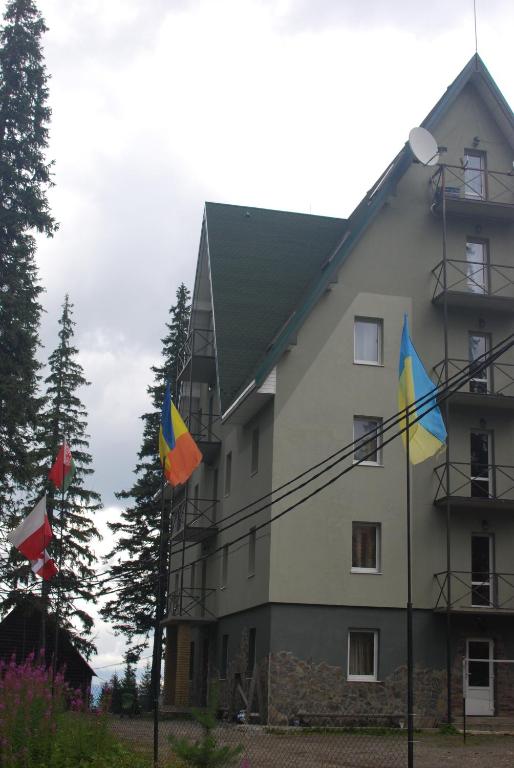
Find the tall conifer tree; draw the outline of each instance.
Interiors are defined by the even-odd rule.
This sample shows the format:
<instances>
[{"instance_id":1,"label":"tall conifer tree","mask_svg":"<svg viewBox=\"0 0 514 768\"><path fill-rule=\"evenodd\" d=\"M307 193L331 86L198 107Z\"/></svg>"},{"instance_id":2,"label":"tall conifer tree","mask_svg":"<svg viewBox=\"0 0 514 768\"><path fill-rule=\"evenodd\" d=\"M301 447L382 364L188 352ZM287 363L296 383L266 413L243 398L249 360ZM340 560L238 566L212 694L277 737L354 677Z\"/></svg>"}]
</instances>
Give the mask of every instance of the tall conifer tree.
<instances>
[{"instance_id":1,"label":"tall conifer tree","mask_svg":"<svg viewBox=\"0 0 514 768\"><path fill-rule=\"evenodd\" d=\"M57 226L51 215L46 194L51 185L50 164L45 158L50 110L47 105L48 91L41 42L46 26L33 0L10 0L7 4L0 36L0 505L3 524L12 510L13 493L30 482L33 467L30 460L31 438L39 405L37 394L39 364L35 356L39 343L38 330L41 308L39 297L42 290L38 283L35 261L35 230L51 237Z\"/></svg>"},{"instance_id":2,"label":"tall conifer tree","mask_svg":"<svg viewBox=\"0 0 514 768\"><path fill-rule=\"evenodd\" d=\"M102 616L113 623L115 630L127 636L135 659L147 645L149 633L153 630L155 616L159 552L161 505L154 499L161 488L162 470L158 453L158 434L166 382L170 381L172 393L176 396L176 385L178 354L186 342L190 315L190 292L183 283L176 291L176 302L170 309L171 321L166 324L167 334L162 340L162 366L152 367L154 382L148 389L154 410L142 415L143 425L143 436L135 471L136 478L131 488L116 495L120 499L134 500L122 513L121 521L108 525L117 538L116 545L107 557L111 561L110 576L120 579L121 588L109 599L102 611Z\"/></svg>"},{"instance_id":3,"label":"tall conifer tree","mask_svg":"<svg viewBox=\"0 0 514 768\"><path fill-rule=\"evenodd\" d=\"M101 508L100 495L87 487L87 480L93 472L87 431L87 413L79 396L80 389L90 383L85 379L83 368L77 360L78 350L73 344L75 322L71 319L73 306L66 295L59 323L59 343L48 359L49 374L45 381L47 387L45 400L39 419L39 427L37 431L38 447L35 453L39 476L39 496L47 490L47 508L54 532L54 538L49 548L56 562L60 559L62 534L62 569L46 591L54 611L60 585L60 623L71 632L78 647L88 655L96 648L90 639L93 621L86 609L77 605L77 600L93 601L96 589L89 584L95 581L95 556L93 547L94 539L99 537L93 518L95 512ZM70 446L75 466L75 473L63 500L60 491L54 490L48 479L48 472L64 439ZM12 579L17 585L31 580L29 566L13 551L12 555L16 560L17 566ZM73 618L78 619L80 626L72 623Z\"/></svg>"}]
</instances>

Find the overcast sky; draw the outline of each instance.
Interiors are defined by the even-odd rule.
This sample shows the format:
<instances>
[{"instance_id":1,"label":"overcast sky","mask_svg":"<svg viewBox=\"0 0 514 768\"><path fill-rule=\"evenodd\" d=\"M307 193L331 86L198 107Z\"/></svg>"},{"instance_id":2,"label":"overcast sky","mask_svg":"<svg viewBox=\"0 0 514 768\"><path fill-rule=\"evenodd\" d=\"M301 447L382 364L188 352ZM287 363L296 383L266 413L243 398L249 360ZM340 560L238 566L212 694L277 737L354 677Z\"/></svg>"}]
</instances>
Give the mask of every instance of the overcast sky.
<instances>
[{"instance_id":1,"label":"overcast sky","mask_svg":"<svg viewBox=\"0 0 514 768\"><path fill-rule=\"evenodd\" d=\"M192 287L203 209L206 200L347 217L351 211L474 52L473 0L93 0L38 0L49 29L44 42L52 111L50 158L55 160L55 186L49 197L61 229L52 240L40 241L38 256L41 281L45 289L42 335L46 356L56 344L57 322L65 291L75 305L76 340L85 374L93 385L81 394L87 407L96 474L93 481L107 507L98 516L99 528L119 512L113 492L130 486L141 435L140 415L147 409L146 387L151 381L150 366L159 361L164 325L180 281ZM513 48L514 4L511 0L478 0L478 50L510 105L514 104ZM116 661L124 648L104 626L98 636L100 656L92 662L95 668Z\"/></svg>"}]
</instances>

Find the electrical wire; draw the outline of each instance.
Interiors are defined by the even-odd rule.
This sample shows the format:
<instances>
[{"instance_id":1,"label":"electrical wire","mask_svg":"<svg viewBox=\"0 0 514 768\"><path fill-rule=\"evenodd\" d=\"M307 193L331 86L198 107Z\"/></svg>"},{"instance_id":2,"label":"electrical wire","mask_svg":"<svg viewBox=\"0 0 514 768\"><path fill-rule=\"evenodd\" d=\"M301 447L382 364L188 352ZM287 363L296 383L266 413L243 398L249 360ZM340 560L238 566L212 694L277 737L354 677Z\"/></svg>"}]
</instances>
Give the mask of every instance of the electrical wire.
<instances>
[{"instance_id":1,"label":"electrical wire","mask_svg":"<svg viewBox=\"0 0 514 768\"><path fill-rule=\"evenodd\" d=\"M448 379L453 381L452 387L446 384L436 387L426 395L419 398L405 409L398 412L386 421L394 423L381 431L373 430L366 434L383 435L400 422L405 420L407 414L412 414L413 418L409 420L409 429L426 415L448 399L472 378L485 369L514 345L514 334L511 334L494 348L495 352L487 353L481 356L467 366L457 375ZM356 461L327 481L273 517L230 541L188 563L187 566L205 561L222 551L226 546L230 547L246 538L254 532L261 530L303 504L334 483L364 461L376 453L374 448L370 453ZM273 502L279 501L296 492L313 480L331 469L346 458L353 455L353 451L349 451L317 475ZM267 504L225 527L222 532L242 522L267 508L271 504ZM382 442L382 448L407 431L406 425ZM347 446L354 447L365 443L365 435ZM168 570L170 576L181 571L182 567ZM116 589L103 592L103 594L111 594L120 591ZM435 402L428 407L424 407L435 398ZM415 413L421 406L422 412L418 414ZM335 455L346 449L340 449ZM197 546L196 542L189 546ZM482 361L478 362L481 357Z\"/></svg>"}]
</instances>

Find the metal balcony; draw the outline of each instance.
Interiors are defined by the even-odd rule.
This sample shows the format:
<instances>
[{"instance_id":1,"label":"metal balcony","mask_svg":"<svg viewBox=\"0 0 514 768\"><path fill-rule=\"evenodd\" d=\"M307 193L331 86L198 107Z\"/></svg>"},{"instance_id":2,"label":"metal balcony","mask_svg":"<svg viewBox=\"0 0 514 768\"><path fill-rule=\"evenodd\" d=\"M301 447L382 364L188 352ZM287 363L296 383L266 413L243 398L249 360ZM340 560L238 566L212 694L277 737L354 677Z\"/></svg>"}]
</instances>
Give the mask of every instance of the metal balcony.
<instances>
[{"instance_id":1,"label":"metal balcony","mask_svg":"<svg viewBox=\"0 0 514 768\"><path fill-rule=\"evenodd\" d=\"M433 505L440 507L449 503L451 508L457 509L498 510L510 511L514 509L514 466L458 462L451 461L449 465L449 477L447 477L447 464L442 464L434 469L437 480L437 488Z\"/></svg>"},{"instance_id":2,"label":"metal balcony","mask_svg":"<svg viewBox=\"0 0 514 768\"><path fill-rule=\"evenodd\" d=\"M215 380L216 372L214 338L214 331L211 329L194 329L190 333L178 356L178 382L189 381L204 383L210 383Z\"/></svg>"},{"instance_id":3,"label":"metal balcony","mask_svg":"<svg viewBox=\"0 0 514 768\"><path fill-rule=\"evenodd\" d=\"M449 306L469 308L477 310L482 308L510 312L514 310L514 266L487 263L462 259L446 259L446 282L444 271L444 261L439 262L432 271L435 280L435 284L432 301L435 305L442 305L445 298Z\"/></svg>"},{"instance_id":4,"label":"metal balcony","mask_svg":"<svg viewBox=\"0 0 514 768\"><path fill-rule=\"evenodd\" d=\"M218 619L212 609L211 602L212 596L216 593L216 589L212 588L194 587L183 587L182 590L174 591L168 595L167 617L162 624L167 626L186 622L192 624L207 624L215 622Z\"/></svg>"},{"instance_id":5,"label":"metal balcony","mask_svg":"<svg viewBox=\"0 0 514 768\"><path fill-rule=\"evenodd\" d=\"M469 614L510 615L514 614L514 574L510 573L457 571L443 571L434 575L436 598L434 612L445 612L449 610L453 613ZM451 602L448 603L449 592Z\"/></svg>"},{"instance_id":6,"label":"metal balcony","mask_svg":"<svg viewBox=\"0 0 514 768\"><path fill-rule=\"evenodd\" d=\"M218 501L210 499L200 499L185 497L174 504L172 510L172 526L171 537L173 541L201 542L217 533L216 516Z\"/></svg>"},{"instance_id":7,"label":"metal balcony","mask_svg":"<svg viewBox=\"0 0 514 768\"><path fill-rule=\"evenodd\" d=\"M470 380L462 389L454 393L449 400L450 405L478 407L489 407L508 410L514 408L514 364L498 362L488 366L484 371L477 371L477 375ZM471 364L469 360L454 358L448 358L448 374L450 378L468 368ZM443 360L434 366L438 387L444 384L445 378L445 361Z\"/></svg>"},{"instance_id":8,"label":"metal balcony","mask_svg":"<svg viewBox=\"0 0 514 768\"><path fill-rule=\"evenodd\" d=\"M510 223L514 221L514 171L507 172L466 168L462 166L444 165L444 172L441 167L432 178L432 186L433 196L431 208L435 213L442 214L444 198L446 215Z\"/></svg>"},{"instance_id":9,"label":"metal balcony","mask_svg":"<svg viewBox=\"0 0 514 768\"><path fill-rule=\"evenodd\" d=\"M221 437L219 433L221 425L221 419L220 415L216 415L199 410L189 413L184 419L185 423L203 455L203 460L205 464L210 465L214 463L219 455L221 447Z\"/></svg>"}]
</instances>

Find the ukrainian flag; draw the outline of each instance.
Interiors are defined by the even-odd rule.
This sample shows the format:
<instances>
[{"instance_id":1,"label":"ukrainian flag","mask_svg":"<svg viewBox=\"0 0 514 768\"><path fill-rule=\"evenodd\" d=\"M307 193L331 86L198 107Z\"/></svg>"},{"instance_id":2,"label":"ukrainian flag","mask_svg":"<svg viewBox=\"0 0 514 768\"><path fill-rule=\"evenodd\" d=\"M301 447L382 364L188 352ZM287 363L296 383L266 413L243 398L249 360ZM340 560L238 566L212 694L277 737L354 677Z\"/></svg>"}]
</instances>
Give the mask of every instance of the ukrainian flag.
<instances>
[{"instance_id":1,"label":"ukrainian flag","mask_svg":"<svg viewBox=\"0 0 514 768\"><path fill-rule=\"evenodd\" d=\"M202 455L171 399L170 386L168 382L162 409L159 437L159 452L164 474L168 482L174 486L185 483L202 460Z\"/></svg>"},{"instance_id":2,"label":"ukrainian flag","mask_svg":"<svg viewBox=\"0 0 514 768\"><path fill-rule=\"evenodd\" d=\"M405 314L400 351L398 400L399 411L403 411L407 406L424 397L422 404L410 409L409 414L409 451L411 464L417 464L429 458L441 450L445 445L447 433L435 396L436 388L426 372L409 336L408 319ZM402 432L403 445L406 446L406 432ZM403 430L406 425L405 417L400 423ZM411 422L421 416L415 424Z\"/></svg>"}]
</instances>

